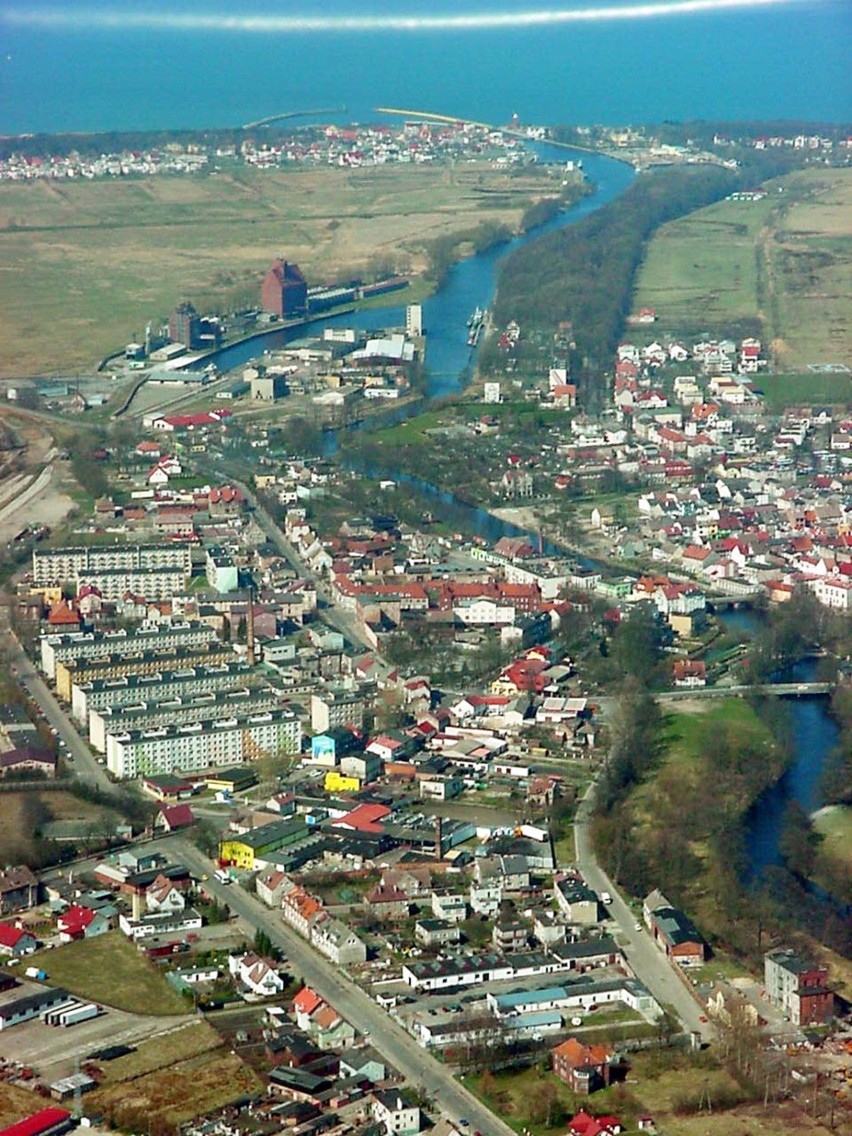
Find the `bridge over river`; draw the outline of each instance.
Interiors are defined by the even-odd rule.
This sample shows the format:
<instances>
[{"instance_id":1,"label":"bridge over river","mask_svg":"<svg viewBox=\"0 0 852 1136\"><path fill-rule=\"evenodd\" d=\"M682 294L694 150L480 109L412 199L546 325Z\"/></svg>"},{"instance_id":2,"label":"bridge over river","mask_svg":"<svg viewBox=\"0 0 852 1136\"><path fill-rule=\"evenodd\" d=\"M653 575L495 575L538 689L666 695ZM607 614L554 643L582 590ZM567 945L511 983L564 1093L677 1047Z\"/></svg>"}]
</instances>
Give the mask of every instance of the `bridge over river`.
<instances>
[{"instance_id":1,"label":"bridge over river","mask_svg":"<svg viewBox=\"0 0 852 1136\"><path fill-rule=\"evenodd\" d=\"M801 697L823 695L830 695L837 685L832 682L794 682L706 687L699 687L661 693L655 696L658 702L665 702L701 698L722 698L753 693L782 697Z\"/></svg>"}]
</instances>

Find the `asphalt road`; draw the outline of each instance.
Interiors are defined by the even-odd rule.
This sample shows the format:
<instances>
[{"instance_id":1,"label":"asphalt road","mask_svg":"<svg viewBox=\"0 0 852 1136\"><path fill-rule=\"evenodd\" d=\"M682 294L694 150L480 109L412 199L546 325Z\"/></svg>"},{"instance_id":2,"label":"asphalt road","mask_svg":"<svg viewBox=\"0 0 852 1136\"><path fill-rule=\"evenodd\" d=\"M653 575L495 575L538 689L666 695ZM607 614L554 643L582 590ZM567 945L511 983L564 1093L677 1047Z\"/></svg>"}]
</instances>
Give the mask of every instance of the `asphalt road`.
<instances>
[{"instance_id":1,"label":"asphalt road","mask_svg":"<svg viewBox=\"0 0 852 1136\"><path fill-rule=\"evenodd\" d=\"M607 890L613 898L607 909L610 919L615 923L623 950L637 979L643 983L661 1006L671 1006L685 1029L699 1033L704 1042L710 1042L716 1037L712 1025L700 1020L704 1012L668 959L656 945L644 925L641 930L634 929L639 917L629 907L609 877L597 861L592 846L590 823L593 809L594 783L578 808L574 825L576 860L577 866L590 887L599 894Z\"/></svg>"},{"instance_id":2,"label":"asphalt road","mask_svg":"<svg viewBox=\"0 0 852 1136\"><path fill-rule=\"evenodd\" d=\"M8 662L19 682L41 709L46 721L56 732L57 739L64 743L64 755L71 755L70 767L76 776L93 784L105 793L115 794L115 786L79 734L62 707L27 656L20 642L9 626L7 608L3 605L0 609L0 633L4 638Z\"/></svg>"},{"instance_id":3,"label":"asphalt road","mask_svg":"<svg viewBox=\"0 0 852 1136\"><path fill-rule=\"evenodd\" d=\"M330 1003L361 1033L369 1036L371 1042L412 1085L422 1087L440 1109L456 1126L462 1118L468 1119L471 1132L479 1130L484 1136L514 1136L513 1130L491 1112L461 1084L339 968L319 954L275 913L238 885L222 885L214 879L211 862L190 844L178 837L160 842L172 848L175 855L197 875L209 874L204 887L214 894L219 902L227 903L236 915L255 930L262 929L285 954L293 971Z\"/></svg>"},{"instance_id":4,"label":"asphalt road","mask_svg":"<svg viewBox=\"0 0 852 1136\"><path fill-rule=\"evenodd\" d=\"M327 583L313 573L302 560L297 550L284 534L280 527L260 502L248 485L233 476L221 462L216 468L219 473L226 477L242 491L248 504L252 507L255 520L275 548L299 574L310 575L316 583L318 597L327 604L320 613L323 620L345 636L351 643L369 650L375 657L381 657L367 639L355 618L335 604Z\"/></svg>"}]
</instances>

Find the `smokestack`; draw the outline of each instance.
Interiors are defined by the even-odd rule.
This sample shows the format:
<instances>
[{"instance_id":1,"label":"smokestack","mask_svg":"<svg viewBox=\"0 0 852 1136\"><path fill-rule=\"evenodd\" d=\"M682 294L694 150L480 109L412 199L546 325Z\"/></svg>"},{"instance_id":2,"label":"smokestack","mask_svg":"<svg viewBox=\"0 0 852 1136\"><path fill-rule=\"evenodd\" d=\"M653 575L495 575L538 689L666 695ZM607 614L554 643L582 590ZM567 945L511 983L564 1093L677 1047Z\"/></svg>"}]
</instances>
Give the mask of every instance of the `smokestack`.
<instances>
[{"instance_id":1,"label":"smokestack","mask_svg":"<svg viewBox=\"0 0 852 1136\"><path fill-rule=\"evenodd\" d=\"M138 892L134 891L132 895L132 917L134 921L138 921L142 915L142 897Z\"/></svg>"},{"instance_id":2,"label":"smokestack","mask_svg":"<svg viewBox=\"0 0 852 1136\"><path fill-rule=\"evenodd\" d=\"M250 588L249 593L247 619L247 657L250 665L254 666L256 662L255 651L254 617L253 606L253 590Z\"/></svg>"}]
</instances>

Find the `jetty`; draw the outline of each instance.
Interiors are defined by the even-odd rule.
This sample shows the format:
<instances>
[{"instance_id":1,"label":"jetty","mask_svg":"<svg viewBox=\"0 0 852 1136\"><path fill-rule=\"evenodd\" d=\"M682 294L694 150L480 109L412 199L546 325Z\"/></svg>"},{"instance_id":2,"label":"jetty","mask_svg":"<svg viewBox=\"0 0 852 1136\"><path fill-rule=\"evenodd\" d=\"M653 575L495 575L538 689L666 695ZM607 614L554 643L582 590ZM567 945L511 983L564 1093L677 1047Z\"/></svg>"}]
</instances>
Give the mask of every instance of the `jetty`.
<instances>
[{"instance_id":1,"label":"jetty","mask_svg":"<svg viewBox=\"0 0 852 1136\"><path fill-rule=\"evenodd\" d=\"M264 127L279 121L283 121L297 118L346 113L347 107L316 109L297 111L291 111L274 114L245 124L240 128L244 130L250 130Z\"/></svg>"}]
</instances>

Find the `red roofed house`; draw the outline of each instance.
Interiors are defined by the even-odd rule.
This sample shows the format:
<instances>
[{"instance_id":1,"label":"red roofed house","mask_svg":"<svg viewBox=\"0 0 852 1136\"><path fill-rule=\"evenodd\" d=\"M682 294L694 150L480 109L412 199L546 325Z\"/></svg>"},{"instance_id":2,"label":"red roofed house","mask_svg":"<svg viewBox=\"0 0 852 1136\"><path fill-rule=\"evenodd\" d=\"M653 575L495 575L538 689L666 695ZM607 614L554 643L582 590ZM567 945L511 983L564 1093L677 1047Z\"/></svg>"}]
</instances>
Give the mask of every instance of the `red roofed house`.
<instances>
[{"instance_id":1,"label":"red roofed house","mask_svg":"<svg viewBox=\"0 0 852 1136\"><path fill-rule=\"evenodd\" d=\"M393 885L387 886L379 885L368 892L364 899L365 906L370 913L380 919L404 919L409 915L410 901L409 896L401 889Z\"/></svg>"},{"instance_id":2,"label":"red roofed house","mask_svg":"<svg viewBox=\"0 0 852 1136\"><path fill-rule=\"evenodd\" d=\"M60 941L65 943L86 938L92 938L105 933L111 929L110 919L104 915L86 906L76 904L71 906L57 918L57 927L60 937Z\"/></svg>"},{"instance_id":3,"label":"red roofed house","mask_svg":"<svg viewBox=\"0 0 852 1136\"><path fill-rule=\"evenodd\" d=\"M552 1050L553 1073L575 1092L586 1095L610 1084L612 1079L612 1051L603 1045L595 1045L587 1046L577 1039L570 1037Z\"/></svg>"},{"instance_id":4,"label":"red roofed house","mask_svg":"<svg viewBox=\"0 0 852 1136\"><path fill-rule=\"evenodd\" d=\"M170 832L190 826L195 823L195 817L190 806L184 803L175 805L165 806L159 812L155 820L155 827Z\"/></svg>"},{"instance_id":5,"label":"red roofed house","mask_svg":"<svg viewBox=\"0 0 852 1136\"><path fill-rule=\"evenodd\" d=\"M324 1000L310 987L304 986L293 999L293 1009L296 1014L299 1027L305 1029L311 1014L322 1005Z\"/></svg>"},{"instance_id":6,"label":"red roofed house","mask_svg":"<svg viewBox=\"0 0 852 1136\"><path fill-rule=\"evenodd\" d=\"M64 600L60 600L58 603L51 606L48 617L48 624L52 627L78 627L81 621L78 613L72 610Z\"/></svg>"},{"instance_id":7,"label":"red roofed house","mask_svg":"<svg viewBox=\"0 0 852 1136\"><path fill-rule=\"evenodd\" d=\"M623 1129L621 1124L615 1116L607 1116L595 1117L582 1110L574 1116L569 1125L569 1133L573 1136L619 1136Z\"/></svg>"},{"instance_id":8,"label":"red roofed house","mask_svg":"<svg viewBox=\"0 0 852 1136\"><path fill-rule=\"evenodd\" d=\"M697 688L706 686L706 671L704 662L679 659L674 662L672 675L674 686L681 688Z\"/></svg>"},{"instance_id":9,"label":"red roofed house","mask_svg":"<svg viewBox=\"0 0 852 1136\"><path fill-rule=\"evenodd\" d=\"M37 945L37 941L31 933L9 924L0 923L0 954L13 957L19 957L35 952Z\"/></svg>"}]
</instances>

